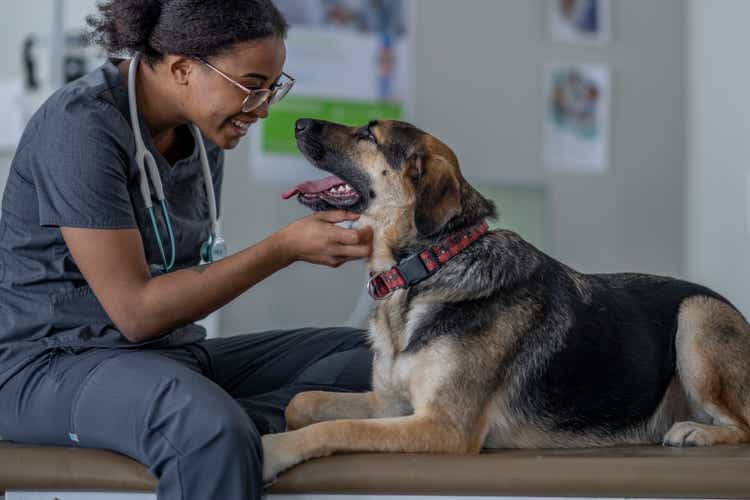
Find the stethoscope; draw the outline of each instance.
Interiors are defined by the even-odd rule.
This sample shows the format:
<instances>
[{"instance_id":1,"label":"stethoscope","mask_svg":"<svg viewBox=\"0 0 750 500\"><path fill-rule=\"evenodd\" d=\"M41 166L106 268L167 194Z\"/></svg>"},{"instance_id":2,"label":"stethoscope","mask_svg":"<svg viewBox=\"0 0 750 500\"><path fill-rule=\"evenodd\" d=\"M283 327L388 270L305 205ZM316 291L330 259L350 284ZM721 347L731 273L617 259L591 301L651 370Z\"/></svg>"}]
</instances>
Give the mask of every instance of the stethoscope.
<instances>
[{"instance_id":1,"label":"stethoscope","mask_svg":"<svg viewBox=\"0 0 750 500\"><path fill-rule=\"evenodd\" d=\"M131 124L135 138L136 148L135 158L140 172L140 190L150 217L164 265L164 272L170 271L174 265L175 257L175 241L166 205L164 192L156 162L152 154L145 146L140 129L136 100L135 77L141 54L137 53L130 62L128 77L128 93ZM197 126L191 122L189 127L199 147L199 153L208 200L211 225L211 232L208 240L203 243L200 250L200 258L206 262L213 262L225 257L227 253L227 249L225 241L218 233L215 196L212 178L209 166L204 142ZM170 259L168 263L154 214L149 183L149 177L159 200L167 229L171 248ZM148 172L144 166L148 164Z\"/></svg>"}]
</instances>

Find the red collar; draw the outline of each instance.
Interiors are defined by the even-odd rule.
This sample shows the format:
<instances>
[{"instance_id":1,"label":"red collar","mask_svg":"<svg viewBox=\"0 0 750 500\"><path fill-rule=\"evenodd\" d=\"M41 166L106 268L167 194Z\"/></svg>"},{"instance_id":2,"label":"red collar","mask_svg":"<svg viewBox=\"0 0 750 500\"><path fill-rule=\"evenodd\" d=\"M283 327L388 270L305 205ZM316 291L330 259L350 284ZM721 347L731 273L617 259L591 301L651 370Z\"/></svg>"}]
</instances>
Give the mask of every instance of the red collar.
<instances>
[{"instance_id":1,"label":"red collar","mask_svg":"<svg viewBox=\"0 0 750 500\"><path fill-rule=\"evenodd\" d=\"M377 300L381 300L397 289L406 288L424 280L436 272L451 258L466 248L488 230L489 226L485 220L476 225L457 231L433 245L400 261L388 270L372 275L367 284L367 289L370 296Z\"/></svg>"}]
</instances>

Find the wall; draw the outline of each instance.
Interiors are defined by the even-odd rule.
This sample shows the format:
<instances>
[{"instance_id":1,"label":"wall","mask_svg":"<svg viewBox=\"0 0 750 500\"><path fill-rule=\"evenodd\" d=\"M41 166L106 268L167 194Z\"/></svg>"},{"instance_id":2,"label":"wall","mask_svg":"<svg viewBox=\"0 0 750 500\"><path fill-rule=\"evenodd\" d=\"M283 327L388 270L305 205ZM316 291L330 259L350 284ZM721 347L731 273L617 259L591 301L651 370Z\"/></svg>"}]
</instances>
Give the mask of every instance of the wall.
<instances>
[{"instance_id":1,"label":"wall","mask_svg":"<svg viewBox=\"0 0 750 500\"><path fill-rule=\"evenodd\" d=\"M713 2L691 0L688 4L688 62L685 79L691 82L687 94L689 106L687 194L685 226L686 230L687 270L690 277L711 286L734 302L746 315L750 316L750 189L750 85L750 66L745 57L750 47L750 35L746 28L750 13L750 2L743 0L724 0Z\"/></svg>"}]
</instances>

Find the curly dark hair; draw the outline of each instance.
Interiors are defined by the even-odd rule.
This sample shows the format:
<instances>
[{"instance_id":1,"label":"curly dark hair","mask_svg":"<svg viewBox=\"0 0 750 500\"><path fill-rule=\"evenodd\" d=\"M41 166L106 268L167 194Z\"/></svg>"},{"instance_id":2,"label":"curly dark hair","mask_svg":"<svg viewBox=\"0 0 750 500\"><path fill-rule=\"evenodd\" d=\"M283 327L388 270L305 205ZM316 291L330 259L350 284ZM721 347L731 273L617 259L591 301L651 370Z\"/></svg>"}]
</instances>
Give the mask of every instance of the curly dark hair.
<instances>
[{"instance_id":1,"label":"curly dark hair","mask_svg":"<svg viewBox=\"0 0 750 500\"><path fill-rule=\"evenodd\" d=\"M207 58L218 55L240 42L274 36L285 37L288 29L287 22L271 0L105 0L97 4L98 14L87 16L86 21L92 29L89 35L91 41L100 45L113 54L134 53L141 52L150 63L160 60L166 53Z\"/></svg>"}]
</instances>

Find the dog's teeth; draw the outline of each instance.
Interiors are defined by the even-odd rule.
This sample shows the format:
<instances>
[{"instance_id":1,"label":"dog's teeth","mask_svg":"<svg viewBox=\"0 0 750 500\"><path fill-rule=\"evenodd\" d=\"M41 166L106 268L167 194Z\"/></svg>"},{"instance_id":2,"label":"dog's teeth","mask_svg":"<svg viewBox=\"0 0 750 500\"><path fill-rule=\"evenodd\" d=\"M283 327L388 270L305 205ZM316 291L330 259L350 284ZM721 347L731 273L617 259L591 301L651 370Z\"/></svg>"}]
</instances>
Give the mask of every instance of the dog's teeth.
<instances>
[{"instance_id":1,"label":"dog's teeth","mask_svg":"<svg viewBox=\"0 0 750 500\"><path fill-rule=\"evenodd\" d=\"M347 196L351 195L355 192L353 188L348 184L343 184L334 186L325 191L327 194L333 196Z\"/></svg>"}]
</instances>

